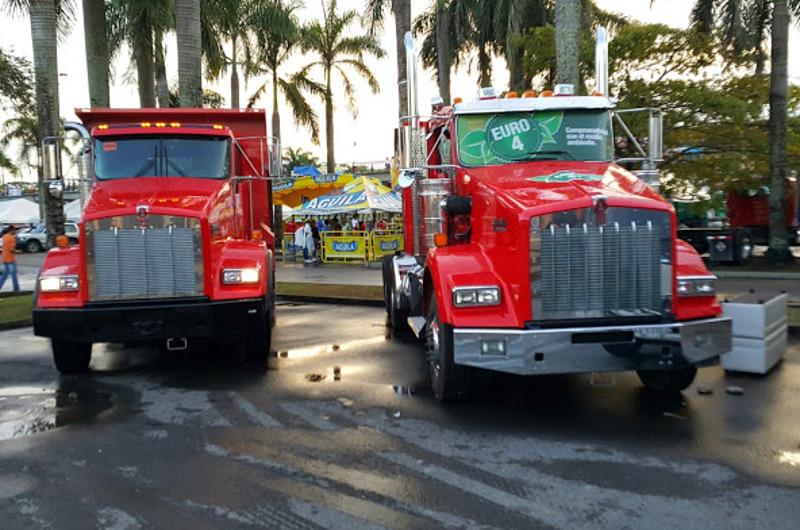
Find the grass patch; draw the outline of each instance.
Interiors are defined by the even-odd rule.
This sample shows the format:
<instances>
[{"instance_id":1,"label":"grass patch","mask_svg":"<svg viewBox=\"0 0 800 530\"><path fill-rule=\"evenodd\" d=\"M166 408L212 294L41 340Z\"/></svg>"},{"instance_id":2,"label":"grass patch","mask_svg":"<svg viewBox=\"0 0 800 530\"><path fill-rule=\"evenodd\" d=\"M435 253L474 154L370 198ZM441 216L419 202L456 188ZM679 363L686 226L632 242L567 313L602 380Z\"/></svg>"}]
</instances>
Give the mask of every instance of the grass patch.
<instances>
[{"instance_id":1,"label":"grass patch","mask_svg":"<svg viewBox=\"0 0 800 530\"><path fill-rule=\"evenodd\" d=\"M747 264L741 265L722 264L707 262L708 267L712 271L753 272L772 272L795 273L800 273L800 260L795 259L792 263L786 265L778 266L769 264L766 258L762 256L751 257Z\"/></svg>"},{"instance_id":2,"label":"grass patch","mask_svg":"<svg viewBox=\"0 0 800 530\"><path fill-rule=\"evenodd\" d=\"M33 299L31 294L21 295L15 296L0 294L0 327L20 323L30 323L32 318L32 311Z\"/></svg>"},{"instance_id":3,"label":"grass patch","mask_svg":"<svg viewBox=\"0 0 800 530\"><path fill-rule=\"evenodd\" d=\"M277 282L276 293L279 296L304 296L320 298L338 298L351 299L374 300L383 301L383 286L345 285L335 284L300 283L284 282Z\"/></svg>"},{"instance_id":4,"label":"grass patch","mask_svg":"<svg viewBox=\"0 0 800 530\"><path fill-rule=\"evenodd\" d=\"M788 308L788 322L789 326L800 326L800 305L790 305Z\"/></svg>"}]
</instances>

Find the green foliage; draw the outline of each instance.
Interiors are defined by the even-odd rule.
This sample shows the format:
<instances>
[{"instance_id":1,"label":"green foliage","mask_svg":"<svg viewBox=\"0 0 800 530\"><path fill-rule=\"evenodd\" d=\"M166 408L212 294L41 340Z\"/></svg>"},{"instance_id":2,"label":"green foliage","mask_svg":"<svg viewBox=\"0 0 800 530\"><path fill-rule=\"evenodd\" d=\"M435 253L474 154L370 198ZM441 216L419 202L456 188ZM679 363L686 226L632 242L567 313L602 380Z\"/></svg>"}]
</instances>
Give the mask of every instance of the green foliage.
<instances>
[{"instance_id":1,"label":"green foliage","mask_svg":"<svg viewBox=\"0 0 800 530\"><path fill-rule=\"evenodd\" d=\"M287 147L284 152L282 159L285 175L289 175L291 173L292 169L298 166L310 166L319 167L320 163L319 159L312 153L301 148L297 148Z\"/></svg>"},{"instance_id":2,"label":"green foliage","mask_svg":"<svg viewBox=\"0 0 800 530\"><path fill-rule=\"evenodd\" d=\"M25 59L14 55L7 51L0 48L0 101L9 103L15 107L32 105L34 100L34 84L31 63Z\"/></svg>"},{"instance_id":3,"label":"green foliage","mask_svg":"<svg viewBox=\"0 0 800 530\"><path fill-rule=\"evenodd\" d=\"M768 136L767 117L769 86L768 78L751 74L754 57L745 53L734 59L724 58L722 52L725 46L718 35L671 28L663 25L633 23L618 27L609 44L610 90L619 97L619 108L659 107L665 112L664 129L665 160L662 166L662 188L667 195L687 195L705 188L710 192L761 186L768 183ZM551 25L531 30L524 36L525 66L534 77L538 89L549 88L555 71L554 31ZM789 168L800 164L800 88L793 86L789 104ZM581 75L586 80L594 75L594 44L588 36L581 44ZM647 115L637 115L626 115L625 120L637 138L646 138ZM628 150L618 151L618 156L636 156L633 147L629 143ZM617 127L617 138L623 137L623 132Z\"/></svg>"}]
</instances>

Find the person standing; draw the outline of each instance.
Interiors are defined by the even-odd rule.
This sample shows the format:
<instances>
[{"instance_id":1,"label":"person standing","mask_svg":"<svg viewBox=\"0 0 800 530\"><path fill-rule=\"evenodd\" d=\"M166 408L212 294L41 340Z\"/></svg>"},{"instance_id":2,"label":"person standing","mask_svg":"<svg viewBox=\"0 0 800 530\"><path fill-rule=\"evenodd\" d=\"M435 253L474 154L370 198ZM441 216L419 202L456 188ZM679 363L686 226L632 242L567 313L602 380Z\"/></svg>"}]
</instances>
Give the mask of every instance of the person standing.
<instances>
[{"instance_id":1,"label":"person standing","mask_svg":"<svg viewBox=\"0 0 800 530\"><path fill-rule=\"evenodd\" d=\"M302 231L303 229L302 236L304 245L303 248L304 265L313 264L313 257L315 246L315 241L313 235L311 219L308 219L303 226Z\"/></svg>"},{"instance_id":2,"label":"person standing","mask_svg":"<svg viewBox=\"0 0 800 530\"><path fill-rule=\"evenodd\" d=\"M16 248L16 227L12 225L6 231L2 238L2 252L3 272L0 278L0 290L9 276L11 276L13 289L15 292L20 290L17 275Z\"/></svg>"}]
</instances>

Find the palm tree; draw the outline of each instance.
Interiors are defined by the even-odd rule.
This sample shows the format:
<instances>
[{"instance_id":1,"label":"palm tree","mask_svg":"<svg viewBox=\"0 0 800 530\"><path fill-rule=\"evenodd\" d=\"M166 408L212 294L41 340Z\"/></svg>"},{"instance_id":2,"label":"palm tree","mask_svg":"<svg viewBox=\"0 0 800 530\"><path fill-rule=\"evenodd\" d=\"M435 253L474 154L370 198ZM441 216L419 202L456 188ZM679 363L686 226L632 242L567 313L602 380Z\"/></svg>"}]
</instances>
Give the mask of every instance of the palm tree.
<instances>
[{"instance_id":1,"label":"palm tree","mask_svg":"<svg viewBox=\"0 0 800 530\"><path fill-rule=\"evenodd\" d=\"M85 47L90 103L90 107L110 107L109 88L109 52L106 22L106 0L82 0Z\"/></svg>"},{"instance_id":2,"label":"palm tree","mask_svg":"<svg viewBox=\"0 0 800 530\"><path fill-rule=\"evenodd\" d=\"M272 100L272 135L280 141L281 137L280 115L278 108L279 97L281 93L291 109L296 123L311 129L313 143L319 143L319 125L317 115L303 94L305 92L324 98L325 88L309 78L307 68L289 76L283 76L279 71L295 50L299 48L301 37L301 30L295 13L303 4L294 0L265 0L248 16L247 23L253 32L253 48L251 60L246 73L250 76L266 74L268 79L250 96L248 106L252 106L267 90L271 90Z\"/></svg>"},{"instance_id":3,"label":"palm tree","mask_svg":"<svg viewBox=\"0 0 800 530\"><path fill-rule=\"evenodd\" d=\"M556 83L568 83L577 88L580 82L579 65L579 32L581 17L581 11L580 0L556 0L555 4L556 50Z\"/></svg>"},{"instance_id":4,"label":"palm tree","mask_svg":"<svg viewBox=\"0 0 800 530\"><path fill-rule=\"evenodd\" d=\"M317 167L319 164L319 159L312 153L301 148L297 148L288 147L283 151L282 161L285 175L289 175L294 168L300 166L310 166Z\"/></svg>"},{"instance_id":5,"label":"palm tree","mask_svg":"<svg viewBox=\"0 0 800 530\"><path fill-rule=\"evenodd\" d=\"M784 199L786 191L787 161L788 47L790 17L786 0L775 0L772 15L772 64L770 76L769 151L770 184L769 207L769 248L767 256L771 263L787 263L792 261L793 257L788 246L784 205Z\"/></svg>"},{"instance_id":6,"label":"palm tree","mask_svg":"<svg viewBox=\"0 0 800 530\"><path fill-rule=\"evenodd\" d=\"M35 146L39 147L43 138L56 136L61 133L59 102L57 53L59 25L64 29L72 19L72 4L66 0L23 0L4 0L3 5L6 9L18 14L27 10L30 19L34 69L37 130ZM48 234L48 245L52 245L57 235L63 233L63 200L44 191L44 176L40 167L39 176L40 204L43 204Z\"/></svg>"},{"instance_id":7,"label":"palm tree","mask_svg":"<svg viewBox=\"0 0 800 530\"><path fill-rule=\"evenodd\" d=\"M348 108L356 116L355 94L354 87L348 75L347 69L353 70L365 80L373 93L378 93L380 88L377 80L364 62L365 55L371 55L380 58L386 54L373 35L368 34L352 36L344 36L348 28L359 19L359 14L353 10L338 14L336 0L331 0L326 6L323 0L323 22L315 21L302 29L302 47L304 51L316 54L319 58L305 67L300 73L304 75L313 69L321 69L323 76L326 123L327 158L327 171L332 174L335 170L333 108L333 76L337 73L342 83Z\"/></svg>"},{"instance_id":8,"label":"palm tree","mask_svg":"<svg viewBox=\"0 0 800 530\"><path fill-rule=\"evenodd\" d=\"M769 249L767 256L772 263L791 262L792 255L788 247L785 222L784 199L786 190L787 148L788 56L788 29L792 15L800 17L800 0L696 0L692 13L692 25L700 31L708 33L720 29L725 44L729 46L733 55L740 55L742 51L751 51L755 53L756 64L755 73L761 76L766 59L766 53L764 49L768 28L771 23L772 45L770 84L769 139L770 180L769 213Z\"/></svg>"},{"instance_id":9,"label":"palm tree","mask_svg":"<svg viewBox=\"0 0 800 530\"><path fill-rule=\"evenodd\" d=\"M174 0L175 24L178 49L178 72L181 107L200 107L202 103L202 74L201 17L200 0Z\"/></svg>"},{"instance_id":10,"label":"palm tree","mask_svg":"<svg viewBox=\"0 0 800 530\"><path fill-rule=\"evenodd\" d=\"M407 78L405 45L404 44L405 34L411 30L411 0L367 0L365 17L370 36L374 36L375 32L382 29L386 7L390 5L394 17L397 58L398 89L399 105L399 117L406 116L408 112L405 82Z\"/></svg>"},{"instance_id":11,"label":"palm tree","mask_svg":"<svg viewBox=\"0 0 800 530\"><path fill-rule=\"evenodd\" d=\"M156 107L156 72L159 71L159 103L164 106L166 74L163 64L163 35L171 29L173 20L173 6L171 0L112 0L107 9L107 24L109 36L109 49L112 56L126 41L129 45L132 61L135 65L140 107Z\"/></svg>"},{"instance_id":12,"label":"palm tree","mask_svg":"<svg viewBox=\"0 0 800 530\"><path fill-rule=\"evenodd\" d=\"M249 60L251 52L248 26L253 9L262 8L262 2L256 2L252 0L205 0L201 6L201 23L203 27L203 41L202 46L206 64L206 75L208 80L214 81L220 78L230 68L230 108L240 108L240 89L239 66L242 62L239 53L244 53L245 62ZM226 54L223 46L225 42L230 43L230 55Z\"/></svg>"}]
</instances>

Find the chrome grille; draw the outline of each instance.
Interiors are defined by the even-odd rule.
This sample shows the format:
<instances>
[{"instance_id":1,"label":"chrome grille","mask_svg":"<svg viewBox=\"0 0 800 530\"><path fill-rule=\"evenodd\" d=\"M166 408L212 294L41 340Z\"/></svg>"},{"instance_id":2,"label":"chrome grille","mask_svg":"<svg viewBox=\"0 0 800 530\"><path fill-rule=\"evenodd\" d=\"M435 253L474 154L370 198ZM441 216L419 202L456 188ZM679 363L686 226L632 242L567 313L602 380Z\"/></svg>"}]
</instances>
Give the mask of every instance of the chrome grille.
<instances>
[{"instance_id":1,"label":"chrome grille","mask_svg":"<svg viewBox=\"0 0 800 530\"><path fill-rule=\"evenodd\" d=\"M86 227L86 245L90 297L95 300L111 300L142 299L196 296L203 294L202 249L200 242L200 222L196 219L154 215L148 216L143 226L139 218L132 216L119 217L87 222Z\"/></svg>"},{"instance_id":2,"label":"chrome grille","mask_svg":"<svg viewBox=\"0 0 800 530\"><path fill-rule=\"evenodd\" d=\"M631 209L611 208L603 213L604 221L601 225L592 209L584 209L533 218L531 224L531 278L533 319L538 320L640 316L660 315L667 308L671 291L670 223L668 213Z\"/></svg>"}]
</instances>

